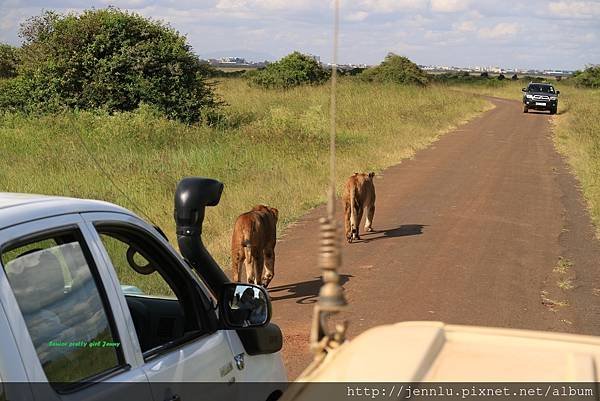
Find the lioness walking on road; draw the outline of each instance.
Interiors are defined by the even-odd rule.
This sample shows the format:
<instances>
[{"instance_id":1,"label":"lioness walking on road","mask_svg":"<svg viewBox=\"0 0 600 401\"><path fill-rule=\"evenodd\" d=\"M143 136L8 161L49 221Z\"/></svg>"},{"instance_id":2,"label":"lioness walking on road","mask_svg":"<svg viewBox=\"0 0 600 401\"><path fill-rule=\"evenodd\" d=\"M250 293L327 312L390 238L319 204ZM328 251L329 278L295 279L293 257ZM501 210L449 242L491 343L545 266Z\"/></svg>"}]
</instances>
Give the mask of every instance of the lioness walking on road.
<instances>
[{"instance_id":1,"label":"lioness walking on road","mask_svg":"<svg viewBox=\"0 0 600 401\"><path fill-rule=\"evenodd\" d=\"M235 223L232 238L231 254L233 281L239 282L243 263L245 267L247 281L252 284L260 284L266 288L274 276L275 255L274 250L276 243L276 226L278 218L278 209L263 205L256 205L251 211L241 214L237 219Z\"/></svg>"},{"instance_id":2,"label":"lioness walking on road","mask_svg":"<svg viewBox=\"0 0 600 401\"><path fill-rule=\"evenodd\" d=\"M360 240L359 232L359 228L363 213L363 211L366 211L365 231L372 232L372 224L375 211L375 190L373 180L375 173L355 173L349 177L346 183L342 199L344 206L345 236L348 242L351 243L353 239Z\"/></svg>"}]
</instances>

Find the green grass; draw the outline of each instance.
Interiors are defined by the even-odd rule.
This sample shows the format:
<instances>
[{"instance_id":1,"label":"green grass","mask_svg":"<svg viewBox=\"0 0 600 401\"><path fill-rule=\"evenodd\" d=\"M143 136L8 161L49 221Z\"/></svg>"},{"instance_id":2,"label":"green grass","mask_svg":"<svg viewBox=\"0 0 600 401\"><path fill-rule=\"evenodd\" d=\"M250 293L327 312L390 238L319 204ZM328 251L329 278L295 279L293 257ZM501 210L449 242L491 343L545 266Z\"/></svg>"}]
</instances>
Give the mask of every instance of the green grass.
<instances>
[{"instance_id":1,"label":"green grass","mask_svg":"<svg viewBox=\"0 0 600 401\"><path fill-rule=\"evenodd\" d=\"M499 97L508 99L521 100L522 96L521 88L526 87L528 82L507 80L500 81L491 79L491 80L481 82L477 81L472 83L460 83L448 85L451 89L462 92L487 96ZM559 87L560 87L558 83L552 83Z\"/></svg>"},{"instance_id":2,"label":"green grass","mask_svg":"<svg viewBox=\"0 0 600 401\"><path fill-rule=\"evenodd\" d=\"M229 104L218 127L188 126L156 116L146 107L136 112L111 115L88 112L72 112L59 115L34 117L15 114L0 114L0 190L61 195L100 199L120 204L135 211L140 211L117 191L96 167L84 149L77 133L81 136L102 167L107 170L140 208L165 230L172 242L174 238L173 193L178 180L185 176L203 176L217 178L226 184L221 203L207 211L204 234L207 247L224 268L229 272L229 249L231 230L236 217L257 203L265 203L280 209L279 232L309 209L324 202L328 179L329 86L302 87L286 91L268 91L249 87L242 79L224 79L216 86L220 96ZM341 79L338 93L337 181L339 189L343 180L354 171L379 170L399 162L435 141L440 134L489 107L487 101L465 94L450 93L443 87L418 88L367 84Z\"/></svg>"},{"instance_id":3,"label":"green grass","mask_svg":"<svg viewBox=\"0 0 600 401\"><path fill-rule=\"evenodd\" d=\"M558 151L566 157L573 171L580 181L584 197L588 206L591 217L596 227L597 235L600 239L600 89L583 89L569 88L561 92L561 104L558 115L553 119L554 127L554 142Z\"/></svg>"}]
</instances>

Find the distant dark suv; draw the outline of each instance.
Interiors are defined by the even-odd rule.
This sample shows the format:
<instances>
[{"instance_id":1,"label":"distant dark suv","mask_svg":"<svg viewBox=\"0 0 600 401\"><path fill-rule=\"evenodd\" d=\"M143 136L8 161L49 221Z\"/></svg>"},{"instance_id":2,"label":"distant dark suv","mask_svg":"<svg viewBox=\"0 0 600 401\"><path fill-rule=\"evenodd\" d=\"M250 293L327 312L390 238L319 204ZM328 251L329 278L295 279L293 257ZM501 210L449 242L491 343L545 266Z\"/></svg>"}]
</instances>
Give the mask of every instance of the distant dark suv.
<instances>
[{"instance_id":1,"label":"distant dark suv","mask_svg":"<svg viewBox=\"0 0 600 401\"><path fill-rule=\"evenodd\" d=\"M523 112L527 113L529 109L542 110L546 110L550 111L550 114L556 114L558 105L558 96L561 91L556 91L551 84L541 83L535 83L531 82L528 87L521 90L524 92L523 99Z\"/></svg>"}]
</instances>

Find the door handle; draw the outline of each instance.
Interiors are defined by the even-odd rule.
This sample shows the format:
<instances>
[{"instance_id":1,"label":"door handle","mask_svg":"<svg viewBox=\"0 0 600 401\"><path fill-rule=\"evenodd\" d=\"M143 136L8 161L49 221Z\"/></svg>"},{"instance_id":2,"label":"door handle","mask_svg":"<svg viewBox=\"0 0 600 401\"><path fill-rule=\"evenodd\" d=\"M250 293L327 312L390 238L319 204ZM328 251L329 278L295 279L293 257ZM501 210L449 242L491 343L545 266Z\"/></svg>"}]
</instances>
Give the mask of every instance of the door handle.
<instances>
[{"instance_id":1,"label":"door handle","mask_svg":"<svg viewBox=\"0 0 600 401\"><path fill-rule=\"evenodd\" d=\"M173 395L173 396L169 398L164 400L165 401L181 401L181 397L177 394Z\"/></svg>"}]
</instances>

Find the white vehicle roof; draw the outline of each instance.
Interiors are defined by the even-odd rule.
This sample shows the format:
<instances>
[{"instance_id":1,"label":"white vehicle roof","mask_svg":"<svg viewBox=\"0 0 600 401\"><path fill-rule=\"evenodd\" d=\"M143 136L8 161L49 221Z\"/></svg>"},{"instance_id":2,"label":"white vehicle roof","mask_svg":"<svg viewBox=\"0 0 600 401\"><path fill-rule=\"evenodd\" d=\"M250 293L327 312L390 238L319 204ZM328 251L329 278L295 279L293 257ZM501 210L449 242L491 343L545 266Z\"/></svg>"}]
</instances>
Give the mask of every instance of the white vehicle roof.
<instances>
[{"instance_id":1,"label":"white vehicle roof","mask_svg":"<svg viewBox=\"0 0 600 401\"><path fill-rule=\"evenodd\" d=\"M114 212L137 216L129 210L107 202L64 197L0 192L0 230L15 225L43 218L74 213L91 212Z\"/></svg>"}]
</instances>

